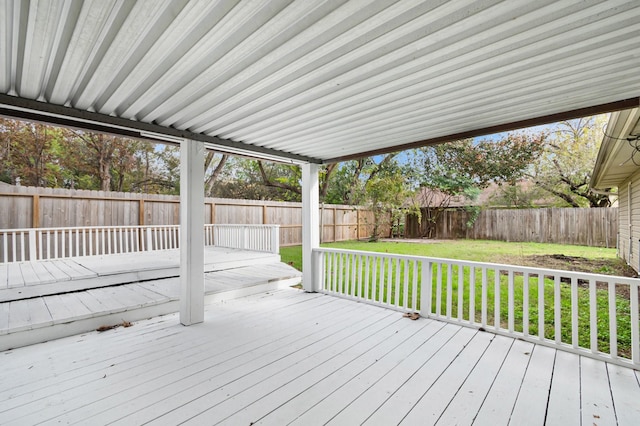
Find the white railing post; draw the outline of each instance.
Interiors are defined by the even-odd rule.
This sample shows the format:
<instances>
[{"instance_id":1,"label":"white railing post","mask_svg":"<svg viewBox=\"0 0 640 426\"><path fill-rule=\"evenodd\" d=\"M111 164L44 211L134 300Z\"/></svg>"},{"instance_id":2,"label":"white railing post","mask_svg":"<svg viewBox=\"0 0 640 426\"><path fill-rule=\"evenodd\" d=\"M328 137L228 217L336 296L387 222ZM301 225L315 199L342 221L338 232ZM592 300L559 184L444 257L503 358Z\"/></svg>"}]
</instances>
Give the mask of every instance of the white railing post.
<instances>
[{"instance_id":1,"label":"white railing post","mask_svg":"<svg viewBox=\"0 0 640 426\"><path fill-rule=\"evenodd\" d=\"M36 235L36 229L29 229L28 235L29 247L29 261L33 261L37 259ZM24 260L26 259L21 259Z\"/></svg>"},{"instance_id":2,"label":"white railing post","mask_svg":"<svg viewBox=\"0 0 640 426\"><path fill-rule=\"evenodd\" d=\"M324 290L325 273L323 265L324 265L324 254L314 250L312 253L313 267L313 271L315 276L314 278L317 285L317 291L321 291Z\"/></svg>"},{"instance_id":3,"label":"white railing post","mask_svg":"<svg viewBox=\"0 0 640 426\"><path fill-rule=\"evenodd\" d=\"M422 260L422 268L420 290L421 288L420 297L420 312L421 316L426 317L431 316L432 308L432 266L432 262Z\"/></svg>"},{"instance_id":4,"label":"white railing post","mask_svg":"<svg viewBox=\"0 0 640 426\"><path fill-rule=\"evenodd\" d=\"M271 240L271 252L275 254L279 254L280 232L280 226L278 225L272 225L271 228L270 238Z\"/></svg>"},{"instance_id":5,"label":"white railing post","mask_svg":"<svg viewBox=\"0 0 640 426\"><path fill-rule=\"evenodd\" d=\"M146 243L145 241L146 247L145 245L144 251L152 251L153 249L153 237L152 239L153 229L148 227L145 231L145 237Z\"/></svg>"}]
</instances>

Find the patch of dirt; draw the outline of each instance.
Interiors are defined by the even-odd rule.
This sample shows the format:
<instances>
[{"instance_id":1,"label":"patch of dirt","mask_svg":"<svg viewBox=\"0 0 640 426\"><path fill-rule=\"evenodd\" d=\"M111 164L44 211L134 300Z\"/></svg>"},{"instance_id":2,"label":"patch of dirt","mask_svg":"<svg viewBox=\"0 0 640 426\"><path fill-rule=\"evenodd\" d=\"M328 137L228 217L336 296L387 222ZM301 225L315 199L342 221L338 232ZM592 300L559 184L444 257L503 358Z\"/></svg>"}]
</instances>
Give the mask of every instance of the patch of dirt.
<instances>
[{"instance_id":1,"label":"patch of dirt","mask_svg":"<svg viewBox=\"0 0 640 426\"><path fill-rule=\"evenodd\" d=\"M590 259L582 257L568 256L561 254L552 254L550 255L514 256L500 256L499 259L494 259L495 262L515 265L572 271L608 275L631 277L636 277L638 276L634 269L628 265L621 259Z\"/></svg>"},{"instance_id":2,"label":"patch of dirt","mask_svg":"<svg viewBox=\"0 0 640 426\"><path fill-rule=\"evenodd\" d=\"M512 256L500 256L493 260L497 263L500 263L532 267L599 274L604 275L631 277L638 277L637 272L622 259L591 259L560 254L552 254L550 255ZM618 285L615 290L618 295L626 299L630 298L630 290L628 286L624 285ZM607 290L608 284L604 282L596 282L596 288L603 290ZM588 281L578 280L578 285L584 288L588 287ZM560 282L568 284L572 281L567 277L562 277Z\"/></svg>"}]
</instances>

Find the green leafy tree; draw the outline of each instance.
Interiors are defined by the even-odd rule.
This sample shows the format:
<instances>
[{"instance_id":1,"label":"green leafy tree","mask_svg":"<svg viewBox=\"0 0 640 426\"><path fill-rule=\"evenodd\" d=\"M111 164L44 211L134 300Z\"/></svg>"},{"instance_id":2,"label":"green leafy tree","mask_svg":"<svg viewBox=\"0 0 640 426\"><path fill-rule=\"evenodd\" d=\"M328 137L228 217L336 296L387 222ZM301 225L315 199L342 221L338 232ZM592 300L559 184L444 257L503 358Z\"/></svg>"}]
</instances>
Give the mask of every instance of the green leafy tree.
<instances>
[{"instance_id":1,"label":"green leafy tree","mask_svg":"<svg viewBox=\"0 0 640 426\"><path fill-rule=\"evenodd\" d=\"M373 212L374 218L370 241L377 241L380 236L383 223L386 221L390 224L394 222L400 217L404 217L411 208L411 206L405 203L410 194L407 180L400 174L384 174L382 175L376 175L367 181L365 188L367 196L367 206Z\"/></svg>"},{"instance_id":2,"label":"green leafy tree","mask_svg":"<svg viewBox=\"0 0 640 426\"><path fill-rule=\"evenodd\" d=\"M563 205L574 207L607 207L611 205L609 196L591 192L589 188L592 170L603 138L603 128L607 119L607 115L601 115L572 120L558 123L555 130L549 138L543 154L529 175L538 186L559 199Z\"/></svg>"},{"instance_id":3,"label":"green leafy tree","mask_svg":"<svg viewBox=\"0 0 640 426\"><path fill-rule=\"evenodd\" d=\"M41 124L8 119L0 119L0 159L2 166L0 174L5 182L14 183L18 177L22 184L30 186L53 187L59 186L62 179L60 168L55 153L55 148L62 137L61 129Z\"/></svg>"},{"instance_id":4,"label":"green leafy tree","mask_svg":"<svg viewBox=\"0 0 640 426\"><path fill-rule=\"evenodd\" d=\"M537 134L521 133L510 133L498 140L484 140L476 141L469 139L418 149L412 152L412 168L419 171L416 176L417 184L423 189L417 192L414 202L422 206L422 221L426 224L424 237L432 237L435 225L443 211L449 208L452 199L456 197L468 200L468 209L470 213L470 222L466 225L471 226L479 213L479 208L472 206L471 202L477 198L481 190L493 182L499 185L514 184L519 180L534 161L541 155L547 135L542 132Z\"/></svg>"}]
</instances>

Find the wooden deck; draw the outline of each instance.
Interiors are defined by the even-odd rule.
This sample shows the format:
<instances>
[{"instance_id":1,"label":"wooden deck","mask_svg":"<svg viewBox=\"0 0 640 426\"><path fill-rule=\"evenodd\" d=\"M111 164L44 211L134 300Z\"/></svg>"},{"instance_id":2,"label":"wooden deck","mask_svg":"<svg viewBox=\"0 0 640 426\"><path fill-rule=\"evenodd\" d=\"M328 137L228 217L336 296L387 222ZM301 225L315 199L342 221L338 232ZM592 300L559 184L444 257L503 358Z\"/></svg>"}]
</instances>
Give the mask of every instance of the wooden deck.
<instances>
[{"instance_id":1,"label":"wooden deck","mask_svg":"<svg viewBox=\"0 0 640 426\"><path fill-rule=\"evenodd\" d=\"M640 425L640 387L636 371L510 338L427 319L411 321L398 312L325 295L285 289L207 305L206 323L183 328L174 314L101 333L94 332L0 353L3 371L0 387L0 418L5 425L45 424L151 424L308 425L326 424L409 425L507 425Z\"/></svg>"},{"instance_id":2,"label":"wooden deck","mask_svg":"<svg viewBox=\"0 0 640 426\"><path fill-rule=\"evenodd\" d=\"M175 250L30 262L0 265L0 270L9 271L6 286L0 289L0 350L18 347L93 330L101 326L149 318L174 312L179 309L179 253ZM207 247L205 271L205 293L208 301L227 299L289 286L300 281L300 272L279 262L279 256L267 253ZM47 271L48 274L31 275L20 271Z\"/></svg>"}]
</instances>

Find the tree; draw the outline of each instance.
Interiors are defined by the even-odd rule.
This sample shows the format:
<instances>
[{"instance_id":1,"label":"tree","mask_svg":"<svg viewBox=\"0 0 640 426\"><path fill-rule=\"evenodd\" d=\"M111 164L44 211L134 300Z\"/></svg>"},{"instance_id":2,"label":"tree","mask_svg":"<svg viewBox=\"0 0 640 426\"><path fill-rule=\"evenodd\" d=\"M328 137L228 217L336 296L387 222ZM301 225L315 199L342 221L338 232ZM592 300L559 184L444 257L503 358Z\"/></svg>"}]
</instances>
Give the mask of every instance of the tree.
<instances>
[{"instance_id":1,"label":"tree","mask_svg":"<svg viewBox=\"0 0 640 426\"><path fill-rule=\"evenodd\" d=\"M330 170L328 167L324 182L326 189L323 199L326 202L333 204L340 204L357 205L366 203L367 199L366 187L367 183L380 175L389 175L403 173L397 160L398 152L374 157L365 157L355 160L349 161L335 165Z\"/></svg>"},{"instance_id":2,"label":"tree","mask_svg":"<svg viewBox=\"0 0 640 426\"><path fill-rule=\"evenodd\" d=\"M609 196L592 192L589 188L592 170L603 138L603 128L608 115L600 115L578 119L560 122L546 144L544 152L530 174L536 185L557 197L565 205L573 207L607 207L611 205Z\"/></svg>"},{"instance_id":3,"label":"tree","mask_svg":"<svg viewBox=\"0 0 640 426\"><path fill-rule=\"evenodd\" d=\"M409 195L407 182L401 174L393 174L379 175L377 174L367 180L365 187L367 198L367 206L373 212L374 218L370 241L377 241L380 236L381 226L385 218L391 224L401 216L405 215L410 207L405 202Z\"/></svg>"},{"instance_id":4,"label":"tree","mask_svg":"<svg viewBox=\"0 0 640 426\"><path fill-rule=\"evenodd\" d=\"M212 151L208 151L205 157L205 195L211 197L212 197L214 184L218 179L222 172L229 158L229 154L223 154L217 155Z\"/></svg>"},{"instance_id":5,"label":"tree","mask_svg":"<svg viewBox=\"0 0 640 426\"><path fill-rule=\"evenodd\" d=\"M413 200L422 205L422 214L421 221L427 225L424 237L431 237L439 216L448 208L453 197L462 197L470 202L477 198L481 190L493 182L499 185L515 184L530 166L541 155L547 134L542 132L537 134L519 133L510 133L496 141L487 139L478 141L467 139L439 145L426 147L412 151L411 167L414 171L417 184L423 188ZM470 227L479 213L479 207L467 206L472 218L467 225Z\"/></svg>"},{"instance_id":6,"label":"tree","mask_svg":"<svg viewBox=\"0 0 640 426\"><path fill-rule=\"evenodd\" d=\"M60 129L40 124L8 119L0 119L0 139L2 148L0 152L0 160L2 160L2 169L0 173L4 181L11 183L15 182L16 178L20 178L22 184L30 186L44 186L55 187L59 185L61 178L60 169L55 156L55 147L62 137Z\"/></svg>"}]
</instances>

